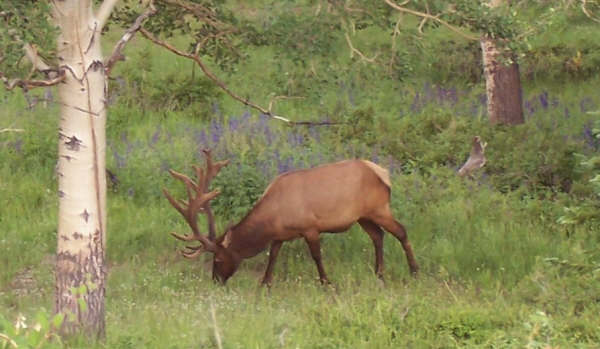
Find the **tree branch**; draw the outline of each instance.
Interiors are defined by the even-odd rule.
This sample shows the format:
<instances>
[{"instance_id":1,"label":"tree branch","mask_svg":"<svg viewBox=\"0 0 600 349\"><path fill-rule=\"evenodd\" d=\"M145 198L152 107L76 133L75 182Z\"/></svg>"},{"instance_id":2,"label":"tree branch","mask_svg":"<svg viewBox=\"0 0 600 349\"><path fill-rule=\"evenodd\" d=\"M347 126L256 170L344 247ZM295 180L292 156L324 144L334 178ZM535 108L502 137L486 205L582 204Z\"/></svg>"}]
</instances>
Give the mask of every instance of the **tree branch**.
<instances>
[{"instance_id":1,"label":"tree branch","mask_svg":"<svg viewBox=\"0 0 600 349\"><path fill-rule=\"evenodd\" d=\"M111 14L116 4L119 0L104 0L99 8L96 16L98 23L98 31L102 31L103 28Z\"/></svg>"},{"instance_id":2,"label":"tree branch","mask_svg":"<svg viewBox=\"0 0 600 349\"><path fill-rule=\"evenodd\" d=\"M412 15L426 19L432 20L444 26L458 34L464 38L475 41L479 41L479 38L465 33L458 28L439 18L430 14L417 11L406 8L399 5L390 0L385 0L386 3L393 8L401 12L407 13Z\"/></svg>"},{"instance_id":3,"label":"tree branch","mask_svg":"<svg viewBox=\"0 0 600 349\"><path fill-rule=\"evenodd\" d=\"M11 90L17 87L27 90L38 87L47 87L55 85L63 81L66 76L63 70L55 77L47 80L14 79L10 79L4 75L4 73L0 72L0 79L5 85L8 90Z\"/></svg>"},{"instance_id":4,"label":"tree branch","mask_svg":"<svg viewBox=\"0 0 600 349\"><path fill-rule=\"evenodd\" d=\"M24 45L24 49L26 56L32 64L37 71L43 72L50 71L51 69L41 57L37 54L37 50L31 44L27 43Z\"/></svg>"},{"instance_id":5,"label":"tree branch","mask_svg":"<svg viewBox=\"0 0 600 349\"><path fill-rule=\"evenodd\" d=\"M213 73L207 67L197 54L191 54L180 50L170 44L155 37L152 33L141 27L139 30L143 36L155 44L160 46L170 51L175 54L195 61L206 76L216 84L231 97L247 106L248 106L270 117L284 122L290 125L330 125L341 124L336 122L322 121L323 122L300 121L292 121L282 116L276 115L269 109L264 108L251 102L247 99L245 99L236 94L232 91Z\"/></svg>"},{"instance_id":6,"label":"tree branch","mask_svg":"<svg viewBox=\"0 0 600 349\"><path fill-rule=\"evenodd\" d=\"M377 59L378 54L376 54L371 58L366 57L363 53L354 47L352 43L348 33L347 32L344 34L347 43L351 51L350 54L351 59L353 57L355 53L363 60L370 63L375 63L376 57Z\"/></svg>"},{"instance_id":7,"label":"tree branch","mask_svg":"<svg viewBox=\"0 0 600 349\"><path fill-rule=\"evenodd\" d=\"M107 76L109 76L112 69L116 62L122 58L121 52L128 42L132 39L135 34L141 27L144 21L145 21L150 17L156 14L157 10L152 2L150 2L149 7L141 15L137 17L133 24L129 27L125 33L117 43L113 49L113 51L111 55L108 59L105 64L105 71Z\"/></svg>"}]
</instances>

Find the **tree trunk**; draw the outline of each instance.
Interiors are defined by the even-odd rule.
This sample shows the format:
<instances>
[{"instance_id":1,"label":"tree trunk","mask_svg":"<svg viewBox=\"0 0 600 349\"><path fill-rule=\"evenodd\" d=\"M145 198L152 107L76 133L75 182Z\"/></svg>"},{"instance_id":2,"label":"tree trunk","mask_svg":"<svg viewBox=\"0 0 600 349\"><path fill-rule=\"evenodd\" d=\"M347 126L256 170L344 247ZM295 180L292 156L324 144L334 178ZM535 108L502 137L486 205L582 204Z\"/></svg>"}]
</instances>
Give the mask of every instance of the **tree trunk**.
<instances>
[{"instance_id":1,"label":"tree trunk","mask_svg":"<svg viewBox=\"0 0 600 349\"><path fill-rule=\"evenodd\" d=\"M484 74L486 81L487 106L490 123L495 124L501 124L514 125L524 123L522 104L522 92L519 69L518 65L514 59L514 55L509 51L499 49L496 40L486 36L481 39ZM492 8L500 6L504 3L510 4L510 0L490 0L489 5Z\"/></svg>"},{"instance_id":2,"label":"tree trunk","mask_svg":"<svg viewBox=\"0 0 600 349\"><path fill-rule=\"evenodd\" d=\"M505 124L512 125L524 123L522 104L522 93L519 69L517 62L505 62L510 58L499 51L494 40L486 37L481 40L484 71L486 82L487 106L489 119L492 124Z\"/></svg>"},{"instance_id":3,"label":"tree trunk","mask_svg":"<svg viewBox=\"0 0 600 349\"><path fill-rule=\"evenodd\" d=\"M56 288L55 311L66 315L60 332L66 336L80 333L100 338L105 336L104 305L106 270L105 266L106 216L105 139L106 106L106 81L100 44L100 26L94 15L91 0L64 0L53 2L55 20L59 27L58 50L60 69L66 71L66 80L59 85L59 96L62 107L59 128L58 192L59 200L56 276Z\"/></svg>"}]
</instances>

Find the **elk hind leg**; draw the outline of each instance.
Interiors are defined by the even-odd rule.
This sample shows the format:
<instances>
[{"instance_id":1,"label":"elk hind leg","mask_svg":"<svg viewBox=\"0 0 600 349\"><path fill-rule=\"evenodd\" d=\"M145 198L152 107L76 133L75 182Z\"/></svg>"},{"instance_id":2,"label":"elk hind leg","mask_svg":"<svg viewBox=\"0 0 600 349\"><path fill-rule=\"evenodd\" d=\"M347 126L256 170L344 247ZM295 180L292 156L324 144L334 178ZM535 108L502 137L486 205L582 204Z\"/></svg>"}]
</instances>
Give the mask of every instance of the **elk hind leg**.
<instances>
[{"instance_id":1,"label":"elk hind leg","mask_svg":"<svg viewBox=\"0 0 600 349\"><path fill-rule=\"evenodd\" d=\"M374 222L396 237L401 243L404 250L411 273L416 276L419 268L414 256L411 245L408 239L406 231L403 225L396 221L389 210L388 208L385 213L385 214L377 216L373 219Z\"/></svg>"},{"instance_id":2,"label":"elk hind leg","mask_svg":"<svg viewBox=\"0 0 600 349\"><path fill-rule=\"evenodd\" d=\"M383 240L384 232L378 225L371 221L366 219L360 219L358 222L361 227L365 230L370 237L372 239L375 251L375 273L377 277L383 280L383 268L384 264L383 255Z\"/></svg>"},{"instance_id":3,"label":"elk hind leg","mask_svg":"<svg viewBox=\"0 0 600 349\"><path fill-rule=\"evenodd\" d=\"M264 285L270 286L272 279L272 274L274 267L275 261L283 241L273 241L271 244L269 255L269 259L265 274L263 278L262 283Z\"/></svg>"}]
</instances>

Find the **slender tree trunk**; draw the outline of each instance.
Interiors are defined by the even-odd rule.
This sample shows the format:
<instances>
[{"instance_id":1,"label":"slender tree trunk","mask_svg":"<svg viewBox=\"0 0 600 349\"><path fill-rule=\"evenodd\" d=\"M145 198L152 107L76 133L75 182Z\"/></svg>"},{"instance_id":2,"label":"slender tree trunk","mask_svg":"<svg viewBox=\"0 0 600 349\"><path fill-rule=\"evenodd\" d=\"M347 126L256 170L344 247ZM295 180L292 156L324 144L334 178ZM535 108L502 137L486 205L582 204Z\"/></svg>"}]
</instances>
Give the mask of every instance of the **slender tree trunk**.
<instances>
[{"instance_id":1,"label":"slender tree trunk","mask_svg":"<svg viewBox=\"0 0 600 349\"><path fill-rule=\"evenodd\" d=\"M499 50L496 40L486 36L481 39L484 74L486 81L487 107L490 123L495 124L505 124L512 125L524 123L524 119L522 105L522 90L520 78L519 67L514 58L512 53L505 50ZM490 7L496 7L501 6L503 2L510 2L507 0L492 0L488 3Z\"/></svg>"},{"instance_id":2,"label":"slender tree trunk","mask_svg":"<svg viewBox=\"0 0 600 349\"><path fill-rule=\"evenodd\" d=\"M106 271L105 266L106 216L105 139L105 121L106 82L100 44L100 26L93 13L92 0L64 0L53 2L55 18L61 33L58 39L58 52L60 68L66 72L66 79L59 87L59 98L62 105L59 132L58 192L59 200L55 311L66 315L61 331L65 336L80 333L102 338L105 333L105 307L104 303Z\"/></svg>"}]
</instances>

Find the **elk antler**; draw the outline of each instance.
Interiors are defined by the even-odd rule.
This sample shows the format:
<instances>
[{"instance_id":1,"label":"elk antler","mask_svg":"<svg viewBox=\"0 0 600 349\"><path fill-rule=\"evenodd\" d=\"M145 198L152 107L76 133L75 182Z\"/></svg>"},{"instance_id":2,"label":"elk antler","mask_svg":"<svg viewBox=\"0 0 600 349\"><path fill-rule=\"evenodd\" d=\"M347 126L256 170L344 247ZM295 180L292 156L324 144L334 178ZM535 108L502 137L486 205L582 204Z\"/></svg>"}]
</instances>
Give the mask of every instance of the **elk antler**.
<instances>
[{"instance_id":1,"label":"elk antler","mask_svg":"<svg viewBox=\"0 0 600 349\"><path fill-rule=\"evenodd\" d=\"M183 241L200 241L202 245L196 246L186 246L186 250L181 252L184 257L189 258L194 258L200 255L204 250L214 252L216 247L214 242L215 232L214 218L210 206L210 201L219 194L218 190L209 191L210 181L217 175L221 168L227 165L230 162L227 160L214 163L211 156L210 150L203 150L206 160L206 169L192 166L196 173L196 182L185 175L169 169L171 176L183 182L186 186L187 193L188 197L187 201L176 199L165 189L162 191L171 204L184 218L192 230L193 235L179 235L174 232L170 233L176 238ZM197 223L197 215L201 212L206 214L208 223L209 232L208 237L200 233Z\"/></svg>"}]
</instances>

